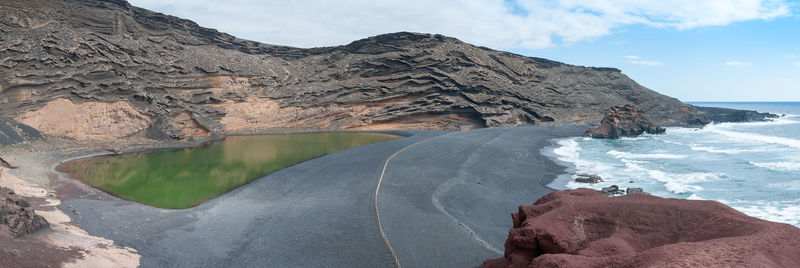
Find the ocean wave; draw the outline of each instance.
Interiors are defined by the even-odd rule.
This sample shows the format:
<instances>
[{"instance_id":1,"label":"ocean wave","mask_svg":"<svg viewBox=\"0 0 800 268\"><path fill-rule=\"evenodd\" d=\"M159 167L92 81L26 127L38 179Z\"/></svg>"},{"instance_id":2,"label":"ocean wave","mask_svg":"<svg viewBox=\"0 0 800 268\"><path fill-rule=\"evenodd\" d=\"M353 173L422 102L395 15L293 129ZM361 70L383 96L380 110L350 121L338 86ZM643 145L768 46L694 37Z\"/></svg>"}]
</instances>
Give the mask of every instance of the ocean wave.
<instances>
[{"instance_id":1,"label":"ocean wave","mask_svg":"<svg viewBox=\"0 0 800 268\"><path fill-rule=\"evenodd\" d=\"M772 170L781 171L800 171L800 162L793 162L783 161L781 162L747 162L750 164L755 166Z\"/></svg>"},{"instance_id":2,"label":"ocean wave","mask_svg":"<svg viewBox=\"0 0 800 268\"><path fill-rule=\"evenodd\" d=\"M715 128L709 128L710 132L722 135L739 140L744 140L781 145L788 146L794 148L800 148L800 140L788 138L771 136L757 134L751 133L738 132L726 130Z\"/></svg>"},{"instance_id":3,"label":"ocean wave","mask_svg":"<svg viewBox=\"0 0 800 268\"><path fill-rule=\"evenodd\" d=\"M609 155L611 155L618 159L624 159L622 158L629 159L683 159L688 157L687 155L669 154L639 154L633 153L623 152L612 150L606 153Z\"/></svg>"},{"instance_id":4,"label":"ocean wave","mask_svg":"<svg viewBox=\"0 0 800 268\"><path fill-rule=\"evenodd\" d=\"M765 150L753 149L720 149L712 147L706 146L690 146L690 149L694 151L702 151L712 153L732 154L736 154L750 152L758 152L763 151Z\"/></svg>"},{"instance_id":5,"label":"ocean wave","mask_svg":"<svg viewBox=\"0 0 800 268\"><path fill-rule=\"evenodd\" d=\"M750 216L751 216L770 221L791 224L796 226L800 226L800 205L770 204L772 205L762 205L740 206L734 206L733 208L738 210Z\"/></svg>"},{"instance_id":6,"label":"ocean wave","mask_svg":"<svg viewBox=\"0 0 800 268\"><path fill-rule=\"evenodd\" d=\"M694 184L696 183L720 179L726 174L720 173L703 172L691 173L671 173L654 169L649 169L639 164L628 161L622 161L626 163L626 168L634 172L638 171L647 174L648 177L663 183L664 187L670 192L677 194L692 192L697 192L703 190L703 187Z\"/></svg>"},{"instance_id":7,"label":"ocean wave","mask_svg":"<svg viewBox=\"0 0 800 268\"><path fill-rule=\"evenodd\" d=\"M694 193L685 199L690 200L705 200L705 199L701 197L695 193Z\"/></svg>"},{"instance_id":8,"label":"ocean wave","mask_svg":"<svg viewBox=\"0 0 800 268\"><path fill-rule=\"evenodd\" d=\"M785 117L773 119L769 121L748 122L726 123L715 123L710 126L723 127L730 127L753 126L760 126L779 125L796 124L800 123L800 122L793 120L787 119L791 116L787 116Z\"/></svg>"},{"instance_id":9,"label":"ocean wave","mask_svg":"<svg viewBox=\"0 0 800 268\"><path fill-rule=\"evenodd\" d=\"M642 135L634 137L621 137L617 140L624 141L633 141L650 139L649 136L651 135L643 134Z\"/></svg>"},{"instance_id":10,"label":"ocean wave","mask_svg":"<svg viewBox=\"0 0 800 268\"><path fill-rule=\"evenodd\" d=\"M579 142L580 138L573 138L569 139L562 139L557 142L558 147L554 148L553 152L557 160L573 164L574 165L576 173L589 172L604 177L608 177L608 175L614 173L612 172L618 168L610 164L599 161L588 161L581 158L581 151L582 149ZM574 184L574 181L570 180L566 186L573 189L587 186L583 184ZM572 179L576 178L576 175L571 175Z\"/></svg>"},{"instance_id":11,"label":"ocean wave","mask_svg":"<svg viewBox=\"0 0 800 268\"><path fill-rule=\"evenodd\" d=\"M557 141L558 146L552 150L556 156L559 160L567 162L573 163L579 160L580 154L579 152L580 148L578 142L573 139L564 139Z\"/></svg>"},{"instance_id":12,"label":"ocean wave","mask_svg":"<svg viewBox=\"0 0 800 268\"><path fill-rule=\"evenodd\" d=\"M785 190L795 191L800 190L800 181L794 180L795 181L782 182L772 183L768 184L768 186L780 189Z\"/></svg>"}]
</instances>

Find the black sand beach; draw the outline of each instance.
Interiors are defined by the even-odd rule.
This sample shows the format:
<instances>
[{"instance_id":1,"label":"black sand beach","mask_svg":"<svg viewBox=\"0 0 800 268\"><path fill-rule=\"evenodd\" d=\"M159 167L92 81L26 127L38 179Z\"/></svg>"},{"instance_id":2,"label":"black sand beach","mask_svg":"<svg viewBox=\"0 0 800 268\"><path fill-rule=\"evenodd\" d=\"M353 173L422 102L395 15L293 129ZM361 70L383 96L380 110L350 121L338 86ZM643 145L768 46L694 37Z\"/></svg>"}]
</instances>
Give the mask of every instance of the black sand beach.
<instances>
[{"instance_id":1,"label":"black sand beach","mask_svg":"<svg viewBox=\"0 0 800 268\"><path fill-rule=\"evenodd\" d=\"M553 138L579 135L586 129L578 127L526 127L492 128L463 132L413 131L410 137L350 149L305 162L269 175L199 206L183 210L160 209L112 197L98 191L99 198L77 198L65 201L59 207L91 234L114 240L117 245L135 248L141 256L141 267L396 267L395 260L380 234L375 209L376 187L387 158L409 145L431 139L401 151L387 164L377 201L383 228L400 264L405 267L475 267L486 259L500 257L511 221L509 216L520 204L529 204L552 190L543 186L565 170L538 153Z\"/></svg>"}]
</instances>

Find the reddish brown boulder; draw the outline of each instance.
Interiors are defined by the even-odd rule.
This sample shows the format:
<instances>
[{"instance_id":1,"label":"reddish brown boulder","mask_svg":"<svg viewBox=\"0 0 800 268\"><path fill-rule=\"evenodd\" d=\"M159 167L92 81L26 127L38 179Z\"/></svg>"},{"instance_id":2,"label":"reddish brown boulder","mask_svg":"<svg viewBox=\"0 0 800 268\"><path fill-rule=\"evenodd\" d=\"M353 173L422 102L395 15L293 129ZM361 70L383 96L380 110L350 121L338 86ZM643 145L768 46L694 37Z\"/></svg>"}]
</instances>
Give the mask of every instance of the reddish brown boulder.
<instances>
[{"instance_id":1,"label":"reddish brown boulder","mask_svg":"<svg viewBox=\"0 0 800 268\"><path fill-rule=\"evenodd\" d=\"M665 129L657 125L649 119L640 114L632 105L627 105L623 106L617 106L613 107L606 113L599 126L586 132L587 135L593 138L597 138L616 139L622 137L634 137L642 134L646 132L652 134L657 134L664 133Z\"/></svg>"},{"instance_id":2,"label":"reddish brown boulder","mask_svg":"<svg viewBox=\"0 0 800 268\"><path fill-rule=\"evenodd\" d=\"M48 227L48 222L42 216L35 214L33 209L26 199L16 194L10 189L4 187L0 187L0 237L16 237Z\"/></svg>"},{"instance_id":3,"label":"reddish brown boulder","mask_svg":"<svg viewBox=\"0 0 800 268\"><path fill-rule=\"evenodd\" d=\"M750 217L718 202L661 198L648 195L629 195L617 197L609 197L598 191L587 189L553 192L530 206L520 206L519 212L511 214L514 224L506 241L504 258L485 261L483 267L731 267L800 267L800 229L791 225L771 222Z\"/></svg>"}]
</instances>

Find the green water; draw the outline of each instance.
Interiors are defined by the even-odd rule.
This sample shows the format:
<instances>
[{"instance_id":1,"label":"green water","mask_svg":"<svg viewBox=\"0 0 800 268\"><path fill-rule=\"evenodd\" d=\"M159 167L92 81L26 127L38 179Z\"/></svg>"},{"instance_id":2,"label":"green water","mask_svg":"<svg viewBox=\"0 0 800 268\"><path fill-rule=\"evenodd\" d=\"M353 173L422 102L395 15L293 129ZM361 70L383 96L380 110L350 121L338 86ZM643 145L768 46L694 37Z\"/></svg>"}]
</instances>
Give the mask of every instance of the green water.
<instances>
[{"instance_id":1,"label":"green water","mask_svg":"<svg viewBox=\"0 0 800 268\"><path fill-rule=\"evenodd\" d=\"M98 188L118 197L158 207L178 209L192 207L270 173L304 161L349 148L391 139L399 137L393 135L369 133L309 133L301 134L246 136L234 136L202 148L188 149L85 158L65 163L59 167L60 171L91 186Z\"/></svg>"}]
</instances>

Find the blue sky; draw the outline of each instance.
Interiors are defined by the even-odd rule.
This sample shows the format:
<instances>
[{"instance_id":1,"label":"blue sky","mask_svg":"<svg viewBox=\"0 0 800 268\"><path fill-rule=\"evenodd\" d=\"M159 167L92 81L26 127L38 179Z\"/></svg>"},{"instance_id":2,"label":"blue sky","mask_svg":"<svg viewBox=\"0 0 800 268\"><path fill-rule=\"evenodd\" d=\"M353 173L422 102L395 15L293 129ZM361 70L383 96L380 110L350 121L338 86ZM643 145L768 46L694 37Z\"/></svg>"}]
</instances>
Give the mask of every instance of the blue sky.
<instances>
[{"instance_id":1,"label":"blue sky","mask_svg":"<svg viewBox=\"0 0 800 268\"><path fill-rule=\"evenodd\" d=\"M514 53L551 59L579 65L592 66L608 66L618 68L644 86L685 101L800 101L800 19L794 15L775 19L738 22L723 26L711 26L686 30L660 29L643 26L630 26L618 29L612 34L593 40L544 49L511 49Z\"/></svg>"},{"instance_id":2,"label":"blue sky","mask_svg":"<svg viewBox=\"0 0 800 268\"><path fill-rule=\"evenodd\" d=\"M133 5L193 20L202 26L218 29L241 38L267 43L303 47L342 45L358 39L383 33L402 31L437 33L455 37L470 43L529 56L541 57L577 65L611 67L618 68L638 82L652 89L685 101L800 101L800 2L784 0L484 0L341 0L337 1L319 0L294 1L284 0L262 1L236 0L130 0Z\"/></svg>"}]
</instances>

